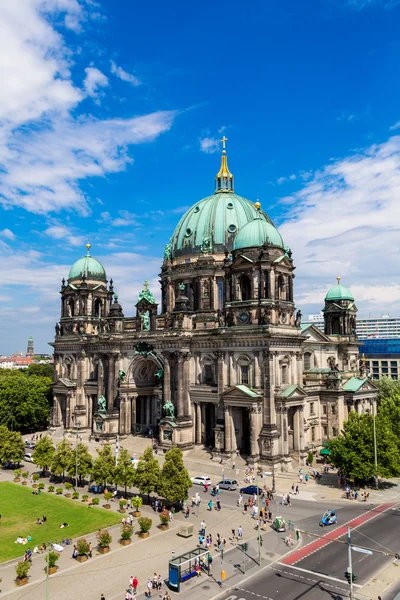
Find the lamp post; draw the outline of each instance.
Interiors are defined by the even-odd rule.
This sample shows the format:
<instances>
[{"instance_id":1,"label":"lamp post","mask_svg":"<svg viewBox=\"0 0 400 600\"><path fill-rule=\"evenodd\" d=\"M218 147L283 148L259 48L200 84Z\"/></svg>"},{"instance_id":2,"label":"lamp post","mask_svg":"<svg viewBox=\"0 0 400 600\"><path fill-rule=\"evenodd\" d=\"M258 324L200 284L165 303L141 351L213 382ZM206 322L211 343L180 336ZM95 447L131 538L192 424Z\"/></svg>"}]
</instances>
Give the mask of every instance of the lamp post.
<instances>
[{"instance_id":1,"label":"lamp post","mask_svg":"<svg viewBox=\"0 0 400 600\"><path fill-rule=\"evenodd\" d=\"M258 559L259 567L261 567L261 531L260 514L259 499L260 501L259 486L259 479L258 466L257 469L256 481L257 497L257 514L258 526L257 530L258 534L257 536L258 544Z\"/></svg>"},{"instance_id":2,"label":"lamp post","mask_svg":"<svg viewBox=\"0 0 400 600\"><path fill-rule=\"evenodd\" d=\"M272 463L272 493L275 494L276 492L275 472L275 466L273 460Z\"/></svg>"},{"instance_id":3,"label":"lamp post","mask_svg":"<svg viewBox=\"0 0 400 600\"><path fill-rule=\"evenodd\" d=\"M376 399L372 400L372 404L371 409L372 407L373 423L373 433L374 453L374 473L375 489L378 489L378 472L377 453L377 449L376 428Z\"/></svg>"},{"instance_id":4,"label":"lamp post","mask_svg":"<svg viewBox=\"0 0 400 600\"><path fill-rule=\"evenodd\" d=\"M75 451L76 449L75 464L75 478L76 482L75 486L77 489L78 485L78 447L79 433L79 429L81 424L79 420L77 420L76 423L77 430L78 430L76 434L76 446Z\"/></svg>"}]
</instances>

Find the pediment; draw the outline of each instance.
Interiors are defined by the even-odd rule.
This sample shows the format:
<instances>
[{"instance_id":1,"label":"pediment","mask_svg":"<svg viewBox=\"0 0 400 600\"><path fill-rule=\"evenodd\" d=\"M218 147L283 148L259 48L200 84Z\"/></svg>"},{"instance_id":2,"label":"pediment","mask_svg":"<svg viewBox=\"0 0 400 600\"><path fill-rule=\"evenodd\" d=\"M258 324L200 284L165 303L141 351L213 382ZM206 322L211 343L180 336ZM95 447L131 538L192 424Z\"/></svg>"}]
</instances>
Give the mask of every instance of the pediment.
<instances>
[{"instance_id":1,"label":"pediment","mask_svg":"<svg viewBox=\"0 0 400 600\"><path fill-rule=\"evenodd\" d=\"M302 399L308 396L307 392L300 386L296 384L291 384L293 385L288 385L279 395L280 398L283 398L287 400Z\"/></svg>"},{"instance_id":2,"label":"pediment","mask_svg":"<svg viewBox=\"0 0 400 600\"><path fill-rule=\"evenodd\" d=\"M243 384L239 385L236 385L222 392L221 396L225 400L231 399L240 400L253 401L257 401L262 399L262 395L258 394L258 393L247 386Z\"/></svg>"},{"instance_id":3,"label":"pediment","mask_svg":"<svg viewBox=\"0 0 400 600\"><path fill-rule=\"evenodd\" d=\"M247 268L250 264L254 264L252 260L244 255L240 255L235 258L235 259L231 264L232 267L237 268L241 266L246 266Z\"/></svg>"},{"instance_id":4,"label":"pediment","mask_svg":"<svg viewBox=\"0 0 400 600\"><path fill-rule=\"evenodd\" d=\"M274 260L274 263L277 264L277 263L286 267L291 268L293 267L293 263L284 255L285 256L281 256Z\"/></svg>"},{"instance_id":5,"label":"pediment","mask_svg":"<svg viewBox=\"0 0 400 600\"><path fill-rule=\"evenodd\" d=\"M307 326L304 323L304 328L302 327L302 335L307 336L307 341L316 342L331 342L328 336L325 335L319 328L314 325Z\"/></svg>"},{"instance_id":6,"label":"pediment","mask_svg":"<svg viewBox=\"0 0 400 600\"><path fill-rule=\"evenodd\" d=\"M53 387L64 388L69 389L73 388L76 388L76 383L67 378L59 378L53 385Z\"/></svg>"}]
</instances>

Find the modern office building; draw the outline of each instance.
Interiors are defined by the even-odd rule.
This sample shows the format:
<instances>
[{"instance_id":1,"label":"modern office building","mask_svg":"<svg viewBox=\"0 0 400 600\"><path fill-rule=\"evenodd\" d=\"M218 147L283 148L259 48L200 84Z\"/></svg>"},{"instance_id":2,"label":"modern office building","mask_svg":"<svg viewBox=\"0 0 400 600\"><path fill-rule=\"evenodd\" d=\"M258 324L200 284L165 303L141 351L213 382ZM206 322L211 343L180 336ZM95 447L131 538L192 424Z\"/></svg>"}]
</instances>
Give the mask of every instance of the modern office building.
<instances>
[{"instance_id":1,"label":"modern office building","mask_svg":"<svg viewBox=\"0 0 400 600\"><path fill-rule=\"evenodd\" d=\"M356 328L357 335L359 339L393 339L400 338L400 317L392 317L389 315L382 315L382 317L372 318L357 319ZM317 327L322 331L324 331L324 322L323 313L318 314L309 315L308 320L303 323L311 324Z\"/></svg>"},{"instance_id":2,"label":"modern office building","mask_svg":"<svg viewBox=\"0 0 400 600\"><path fill-rule=\"evenodd\" d=\"M398 379L400 356L400 339L368 339L363 341L360 347L360 352L365 355L367 368L373 379L378 379L385 376L389 377L393 379Z\"/></svg>"}]
</instances>

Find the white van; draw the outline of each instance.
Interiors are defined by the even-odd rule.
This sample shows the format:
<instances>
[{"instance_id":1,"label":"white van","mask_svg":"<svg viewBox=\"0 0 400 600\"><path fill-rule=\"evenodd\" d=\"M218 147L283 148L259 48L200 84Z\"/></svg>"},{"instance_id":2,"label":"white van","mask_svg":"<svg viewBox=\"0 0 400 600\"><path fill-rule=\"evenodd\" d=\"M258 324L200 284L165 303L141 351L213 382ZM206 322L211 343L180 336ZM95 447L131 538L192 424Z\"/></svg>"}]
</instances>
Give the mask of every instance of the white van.
<instances>
[{"instance_id":1,"label":"white van","mask_svg":"<svg viewBox=\"0 0 400 600\"><path fill-rule=\"evenodd\" d=\"M25 453L24 458L24 460L25 462L29 462L33 463L32 453Z\"/></svg>"}]
</instances>

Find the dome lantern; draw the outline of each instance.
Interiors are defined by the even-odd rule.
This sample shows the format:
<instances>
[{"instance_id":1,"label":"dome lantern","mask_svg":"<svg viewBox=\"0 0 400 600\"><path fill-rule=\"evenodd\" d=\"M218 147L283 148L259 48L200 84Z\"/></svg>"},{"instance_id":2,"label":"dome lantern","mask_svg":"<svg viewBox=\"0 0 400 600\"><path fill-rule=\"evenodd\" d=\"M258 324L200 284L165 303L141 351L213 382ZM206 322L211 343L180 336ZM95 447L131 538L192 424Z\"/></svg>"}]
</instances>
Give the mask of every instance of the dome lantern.
<instances>
[{"instance_id":1,"label":"dome lantern","mask_svg":"<svg viewBox=\"0 0 400 600\"><path fill-rule=\"evenodd\" d=\"M230 172L228 167L226 149L226 141L229 139L225 136L221 139L222 147L221 166L219 171L216 176L215 185L215 193L227 192L234 193L234 177Z\"/></svg>"},{"instance_id":2,"label":"dome lantern","mask_svg":"<svg viewBox=\"0 0 400 600\"><path fill-rule=\"evenodd\" d=\"M105 269L101 263L90 255L91 244L86 244L87 254L83 257L79 259L71 266L68 277L68 281L75 280L85 281L90 280L96 280L106 282L107 280Z\"/></svg>"}]
</instances>

